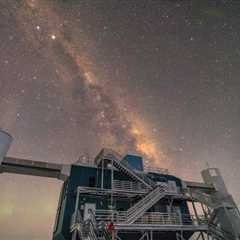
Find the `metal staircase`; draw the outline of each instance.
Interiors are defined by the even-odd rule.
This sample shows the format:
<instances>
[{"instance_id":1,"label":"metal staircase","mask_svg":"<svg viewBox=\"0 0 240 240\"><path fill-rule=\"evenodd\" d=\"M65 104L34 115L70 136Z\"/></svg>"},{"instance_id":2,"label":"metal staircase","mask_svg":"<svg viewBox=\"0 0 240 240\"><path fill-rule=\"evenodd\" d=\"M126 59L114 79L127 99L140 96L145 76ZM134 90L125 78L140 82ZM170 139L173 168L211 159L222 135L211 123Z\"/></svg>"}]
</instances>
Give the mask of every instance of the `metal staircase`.
<instances>
[{"instance_id":1,"label":"metal staircase","mask_svg":"<svg viewBox=\"0 0 240 240\"><path fill-rule=\"evenodd\" d=\"M214 224L209 224L208 230L208 234L213 238L211 239L218 240L236 240L237 238L233 235L230 233L223 230L219 227Z\"/></svg>"},{"instance_id":2,"label":"metal staircase","mask_svg":"<svg viewBox=\"0 0 240 240\"><path fill-rule=\"evenodd\" d=\"M130 224L137 220L139 218L150 208L155 204L162 198L165 196L165 188L161 186L158 186L152 191L145 196L145 197L130 208L128 209L125 224Z\"/></svg>"},{"instance_id":3,"label":"metal staircase","mask_svg":"<svg viewBox=\"0 0 240 240\"><path fill-rule=\"evenodd\" d=\"M132 168L126 160L122 160L122 156L110 149L102 149L100 153L97 156L95 160L95 162L98 166L102 161L107 160L108 160L112 161L113 166L116 168L120 171L126 174L133 179L142 183L148 188L151 189L155 188L156 186L155 182L150 179L147 175L143 173L137 172L133 169Z\"/></svg>"},{"instance_id":4,"label":"metal staircase","mask_svg":"<svg viewBox=\"0 0 240 240\"><path fill-rule=\"evenodd\" d=\"M208 235L209 235L215 240L233 240L240 239L240 237L236 237L236 230L234 235L233 230L234 232L234 230L228 227L224 227L226 223L226 219L231 226L235 222L239 221L239 217L235 215L229 215L232 216L228 218L230 211L230 209L234 209L234 205L231 201L231 198L226 198L225 196L225 201L223 205L222 199L223 200L224 198L220 199L220 200L216 198L216 196L220 197L219 196L215 194L215 197L211 197L211 195L206 193L199 190L195 190L191 192L192 197L199 202L206 205L207 206L211 209L209 213L208 214L209 221L208 230ZM227 211L227 215L225 217L222 212L220 212L224 210ZM220 227L215 224L212 223L214 222L218 222L223 227ZM224 204L228 206L228 208L224 207ZM230 229L227 232L226 229Z\"/></svg>"},{"instance_id":5,"label":"metal staircase","mask_svg":"<svg viewBox=\"0 0 240 240\"><path fill-rule=\"evenodd\" d=\"M119 154L115 152L110 149L102 149L100 153L98 155L95 160L95 162L98 166L102 161L106 160L111 161L111 162L115 168L116 168L120 171L129 176L133 179L140 182L146 186L149 190L151 190L143 199L138 202L127 211L125 224L130 224L137 220L140 217L150 208L161 199L161 198L165 196L165 192L166 192L165 186L157 186L155 182L153 181L145 174L144 173L135 171L125 159L121 160L122 158Z\"/></svg>"},{"instance_id":6,"label":"metal staircase","mask_svg":"<svg viewBox=\"0 0 240 240\"><path fill-rule=\"evenodd\" d=\"M79 232L78 236L80 236L80 240L110 240L112 239L108 232L107 232L105 228L100 229L99 227L98 229L94 222L90 219L88 219L88 220L84 222L83 226L80 230L79 228Z\"/></svg>"},{"instance_id":7,"label":"metal staircase","mask_svg":"<svg viewBox=\"0 0 240 240\"><path fill-rule=\"evenodd\" d=\"M75 216L73 213L70 229L71 234L72 232L72 240L110 240L112 239L108 232L106 231L105 227L101 227L97 226L97 224L93 214L91 214L91 219L88 219L85 221L84 222L78 210Z\"/></svg>"},{"instance_id":8,"label":"metal staircase","mask_svg":"<svg viewBox=\"0 0 240 240\"><path fill-rule=\"evenodd\" d=\"M80 240L98 240L96 232L93 224L91 220L87 220L84 224L83 227L81 236L82 234L83 238L83 239Z\"/></svg>"}]
</instances>

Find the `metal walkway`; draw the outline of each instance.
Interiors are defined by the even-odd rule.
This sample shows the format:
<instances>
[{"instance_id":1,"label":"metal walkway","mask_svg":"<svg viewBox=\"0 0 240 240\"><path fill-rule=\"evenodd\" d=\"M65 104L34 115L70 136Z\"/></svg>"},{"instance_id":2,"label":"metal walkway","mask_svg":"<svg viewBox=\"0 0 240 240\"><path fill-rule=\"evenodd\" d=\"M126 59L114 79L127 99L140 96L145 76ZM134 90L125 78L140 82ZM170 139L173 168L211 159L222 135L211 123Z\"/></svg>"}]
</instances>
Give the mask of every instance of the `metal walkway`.
<instances>
[{"instance_id":1,"label":"metal walkway","mask_svg":"<svg viewBox=\"0 0 240 240\"><path fill-rule=\"evenodd\" d=\"M29 160L10 157L5 157L0 165L0 172L19 174L29 175L42 177L55 178L63 180L61 174L62 176L64 166L63 164L59 164L51 163L36 161Z\"/></svg>"}]
</instances>

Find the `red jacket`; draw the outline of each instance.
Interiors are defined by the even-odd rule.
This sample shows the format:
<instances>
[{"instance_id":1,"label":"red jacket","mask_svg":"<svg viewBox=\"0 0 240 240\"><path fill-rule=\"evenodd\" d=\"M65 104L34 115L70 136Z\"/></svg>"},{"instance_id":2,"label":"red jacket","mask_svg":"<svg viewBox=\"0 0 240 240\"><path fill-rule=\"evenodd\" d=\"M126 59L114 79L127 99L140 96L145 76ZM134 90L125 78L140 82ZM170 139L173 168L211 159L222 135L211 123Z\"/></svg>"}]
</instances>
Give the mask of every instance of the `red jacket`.
<instances>
[{"instance_id":1,"label":"red jacket","mask_svg":"<svg viewBox=\"0 0 240 240\"><path fill-rule=\"evenodd\" d=\"M111 223L109 223L108 227L107 225L107 229L109 232L113 232L115 229L115 227L112 221Z\"/></svg>"}]
</instances>

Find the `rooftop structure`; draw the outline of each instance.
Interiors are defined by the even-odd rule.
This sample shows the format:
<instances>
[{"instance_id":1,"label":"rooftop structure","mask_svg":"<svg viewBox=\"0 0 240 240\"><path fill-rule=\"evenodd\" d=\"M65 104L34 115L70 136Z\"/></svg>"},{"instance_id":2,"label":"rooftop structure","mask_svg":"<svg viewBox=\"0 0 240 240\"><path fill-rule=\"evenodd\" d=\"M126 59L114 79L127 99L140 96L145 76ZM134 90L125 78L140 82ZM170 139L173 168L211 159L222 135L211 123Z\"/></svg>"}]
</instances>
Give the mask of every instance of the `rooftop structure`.
<instances>
[{"instance_id":1,"label":"rooftop structure","mask_svg":"<svg viewBox=\"0 0 240 240\"><path fill-rule=\"evenodd\" d=\"M240 240L240 213L232 197L228 192L218 168L209 168L201 171L203 182L189 182L172 175L166 169L145 169L142 157L131 155L122 156L110 149L104 149L97 155L93 164L84 164L78 163L70 165L52 164L8 157L6 155L12 140L11 136L0 130L0 172L5 172L54 178L62 180L63 184L58 207L53 235L53 240L105 240L116 239L121 240L140 239L154 240L161 239L172 240L197 239Z\"/></svg>"}]
</instances>

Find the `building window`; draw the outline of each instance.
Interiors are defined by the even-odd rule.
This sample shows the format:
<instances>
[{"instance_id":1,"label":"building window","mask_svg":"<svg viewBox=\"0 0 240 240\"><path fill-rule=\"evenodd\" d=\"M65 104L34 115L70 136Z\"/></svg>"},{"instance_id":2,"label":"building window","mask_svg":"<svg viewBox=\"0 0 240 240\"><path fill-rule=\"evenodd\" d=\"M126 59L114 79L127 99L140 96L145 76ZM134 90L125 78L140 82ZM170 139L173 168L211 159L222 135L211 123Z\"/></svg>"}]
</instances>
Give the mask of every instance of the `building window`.
<instances>
[{"instance_id":1,"label":"building window","mask_svg":"<svg viewBox=\"0 0 240 240\"><path fill-rule=\"evenodd\" d=\"M89 177L89 187L96 187L96 178L94 177Z\"/></svg>"}]
</instances>

